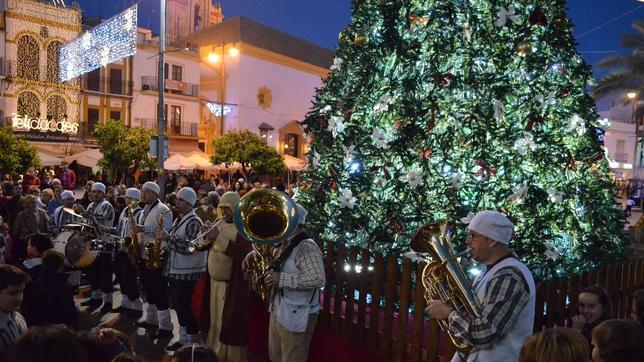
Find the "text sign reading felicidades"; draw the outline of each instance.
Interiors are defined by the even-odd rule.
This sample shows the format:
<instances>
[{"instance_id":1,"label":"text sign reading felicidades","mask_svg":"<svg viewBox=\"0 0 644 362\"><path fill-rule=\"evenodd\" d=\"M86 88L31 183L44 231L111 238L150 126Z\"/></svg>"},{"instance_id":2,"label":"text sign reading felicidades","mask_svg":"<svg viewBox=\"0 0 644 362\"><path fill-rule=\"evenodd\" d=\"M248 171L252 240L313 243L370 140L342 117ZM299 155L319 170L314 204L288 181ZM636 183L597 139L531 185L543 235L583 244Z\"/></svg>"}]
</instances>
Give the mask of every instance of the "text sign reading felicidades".
<instances>
[{"instance_id":1,"label":"text sign reading felicidades","mask_svg":"<svg viewBox=\"0 0 644 362\"><path fill-rule=\"evenodd\" d=\"M61 70L60 75L60 81L66 81L110 63L135 54L136 50L137 4L86 32L74 40L61 47L59 65Z\"/></svg>"},{"instance_id":2,"label":"text sign reading felicidades","mask_svg":"<svg viewBox=\"0 0 644 362\"><path fill-rule=\"evenodd\" d=\"M56 120L33 118L33 119L26 115L20 116L14 113L12 116L12 127L13 131L24 136L27 139L35 141L66 142L78 135L79 127L78 122L71 122L64 118L60 120Z\"/></svg>"}]
</instances>

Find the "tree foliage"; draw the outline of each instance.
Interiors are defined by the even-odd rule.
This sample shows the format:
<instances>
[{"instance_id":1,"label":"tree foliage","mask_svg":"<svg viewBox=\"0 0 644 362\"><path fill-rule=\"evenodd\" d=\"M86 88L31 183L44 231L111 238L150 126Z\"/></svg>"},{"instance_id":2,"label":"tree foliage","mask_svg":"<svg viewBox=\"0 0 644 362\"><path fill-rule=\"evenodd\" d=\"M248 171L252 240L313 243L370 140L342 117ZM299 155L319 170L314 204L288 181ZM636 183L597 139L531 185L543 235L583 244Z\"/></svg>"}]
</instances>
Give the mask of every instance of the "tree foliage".
<instances>
[{"instance_id":1,"label":"tree foliage","mask_svg":"<svg viewBox=\"0 0 644 362\"><path fill-rule=\"evenodd\" d=\"M564 1L459 0L447 1L367 0L356 2L350 26L341 32L332 71L316 95L313 108L304 121L305 132L313 138L309 153L309 168L304 173L298 199L309 211L307 222L313 237L366 247L374 251L397 254L408 250L413 233L427 223L446 218L457 225L454 241L457 249L465 249L466 226L473 214L484 209L503 211L516 223L515 236L510 246L540 279L585 270L625 257L626 245L620 232L624 218L616 202L602 143L605 126L598 122L593 99L584 91L592 79L591 71L577 52Z\"/></svg>"},{"instance_id":2,"label":"tree foliage","mask_svg":"<svg viewBox=\"0 0 644 362\"><path fill-rule=\"evenodd\" d=\"M153 130L146 129L142 127L128 128L119 121L114 120L110 120L104 124L97 125L94 133L104 158L99 161L100 166L108 170L110 180L114 180L117 175L125 176L125 174L129 169L132 173L142 166L148 166L153 164L153 160L149 154L150 140L155 133Z\"/></svg>"},{"instance_id":3,"label":"tree foliage","mask_svg":"<svg viewBox=\"0 0 644 362\"><path fill-rule=\"evenodd\" d=\"M0 154L0 172L5 173L15 172L18 173L22 173L26 171L28 167L33 166L39 169L40 165L40 160L36 148L32 146L23 138L14 134L11 127L2 127L0 130Z\"/></svg>"},{"instance_id":4,"label":"tree foliage","mask_svg":"<svg viewBox=\"0 0 644 362\"><path fill-rule=\"evenodd\" d=\"M230 164L237 162L242 165L242 172L247 179L252 174L262 176L281 176L286 170L282 157L277 152L274 148L267 146L264 142L258 135L247 130L237 131L227 133L213 141L214 152L210 160L215 164L225 163Z\"/></svg>"}]
</instances>

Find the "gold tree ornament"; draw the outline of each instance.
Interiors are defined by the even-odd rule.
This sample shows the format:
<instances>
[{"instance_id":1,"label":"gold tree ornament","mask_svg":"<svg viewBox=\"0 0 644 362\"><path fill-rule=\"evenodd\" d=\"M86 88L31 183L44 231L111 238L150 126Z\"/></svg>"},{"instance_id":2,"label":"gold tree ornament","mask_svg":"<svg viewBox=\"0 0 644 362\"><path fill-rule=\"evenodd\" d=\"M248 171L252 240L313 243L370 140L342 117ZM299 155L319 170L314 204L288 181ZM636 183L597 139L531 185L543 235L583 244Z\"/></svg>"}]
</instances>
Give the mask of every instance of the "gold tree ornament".
<instances>
[{"instance_id":1,"label":"gold tree ornament","mask_svg":"<svg viewBox=\"0 0 644 362\"><path fill-rule=\"evenodd\" d=\"M533 52L532 46L529 42L523 41L518 43L516 47L517 53L520 57L525 57Z\"/></svg>"},{"instance_id":2,"label":"gold tree ornament","mask_svg":"<svg viewBox=\"0 0 644 362\"><path fill-rule=\"evenodd\" d=\"M356 35L354 39L354 43L357 45L361 46L366 44L367 40L367 39L365 36L361 35Z\"/></svg>"},{"instance_id":3,"label":"gold tree ornament","mask_svg":"<svg viewBox=\"0 0 644 362\"><path fill-rule=\"evenodd\" d=\"M271 107L272 99L272 92L269 88L265 86L262 86L258 89L257 94L257 104L264 109L267 109Z\"/></svg>"}]
</instances>

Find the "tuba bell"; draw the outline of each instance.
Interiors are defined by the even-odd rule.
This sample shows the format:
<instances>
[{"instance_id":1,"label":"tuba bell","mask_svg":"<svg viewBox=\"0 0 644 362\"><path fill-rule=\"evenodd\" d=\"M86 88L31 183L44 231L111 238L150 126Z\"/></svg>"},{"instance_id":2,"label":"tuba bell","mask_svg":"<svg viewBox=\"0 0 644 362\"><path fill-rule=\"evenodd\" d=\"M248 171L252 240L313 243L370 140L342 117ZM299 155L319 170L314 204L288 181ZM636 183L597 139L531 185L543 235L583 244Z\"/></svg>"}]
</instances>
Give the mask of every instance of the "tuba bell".
<instances>
[{"instance_id":1,"label":"tuba bell","mask_svg":"<svg viewBox=\"0 0 644 362\"><path fill-rule=\"evenodd\" d=\"M251 263L248 276L251 282L251 287L266 301L269 296L269 291L263 283L264 276L271 271L276 271L280 266L272 265L276 257L273 246L289 238L298 226L298 217L296 205L285 193L266 188L253 190L242 197L239 204L234 212L234 222L239 234L251 243L256 253Z\"/></svg>"},{"instance_id":2,"label":"tuba bell","mask_svg":"<svg viewBox=\"0 0 644 362\"><path fill-rule=\"evenodd\" d=\"M419 253L428 253L432 259L424 268L422 274L422 282L425 289L424 295L426 302L430 300L440 300L444 303L452 305L455 310L477 317L481 315L482 308L468 278L456 258L466 254L469 250L456 255L452 246L452 239L454 232L454 226L450 221L441 220L424 225L414 235L411 244L411 249ZM449 330L447 320L438 320L439 327L447 333L458 351L467 352L473 347L465 341L453 335Z\"/></svg>"}]
</instances>

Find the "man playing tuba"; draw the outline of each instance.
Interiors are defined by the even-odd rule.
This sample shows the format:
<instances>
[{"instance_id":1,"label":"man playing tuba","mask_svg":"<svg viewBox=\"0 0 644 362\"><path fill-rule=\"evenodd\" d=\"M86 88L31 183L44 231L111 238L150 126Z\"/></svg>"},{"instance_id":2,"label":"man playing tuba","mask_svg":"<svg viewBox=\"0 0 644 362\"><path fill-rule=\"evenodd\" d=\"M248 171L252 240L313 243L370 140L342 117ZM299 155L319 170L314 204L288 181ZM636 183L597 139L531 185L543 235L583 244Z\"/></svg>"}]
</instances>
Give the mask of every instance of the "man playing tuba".
<instances>
[{"instance_id":1,"label":"man playing tuba","mask_svg":"<svg viewBox=\"0 0 644 362\"><path fill-rule=\"evenodd\" d=\"M506 216L496 211L481 211L475 215L468 225L469 235L467 241L473 258L487 267L475 280L473 286L482 307L481 317L477 317L454 310L452 306L437 300L429 301L427 311L433 318L448 321L450 332L469 343L474 348L468 354L456 353L451 361L515 361L519 359L519 353L524 339L532 334L535 308L535 286L533 278L527 267L512 254L508 247L513 233L514 226Z\"/></svg>"}]
</instances>

